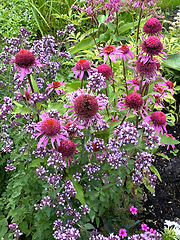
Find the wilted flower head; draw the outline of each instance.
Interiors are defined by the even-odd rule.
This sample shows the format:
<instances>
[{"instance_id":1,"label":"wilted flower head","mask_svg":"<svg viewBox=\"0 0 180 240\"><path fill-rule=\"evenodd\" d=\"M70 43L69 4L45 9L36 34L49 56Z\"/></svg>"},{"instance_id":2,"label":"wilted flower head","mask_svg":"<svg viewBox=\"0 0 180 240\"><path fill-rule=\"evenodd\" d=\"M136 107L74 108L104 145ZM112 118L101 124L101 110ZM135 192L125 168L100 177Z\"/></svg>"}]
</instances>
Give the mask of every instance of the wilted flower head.
<instances>
[{"instance_id":1,"label":"wilted flower head","mask_svg":"<svg viewBox=\"0 0 180 240\"><path fill-rule=\"evenodd\" d=\"M17 53L16 57L12 56L11 57L11 62L13 62L15 63L15 67L17 67L17 70L20 71L21 71L20 78L22 81L24 78L25 74L30 74L31 72L31 68L29 67L34 67L38 73L38 68L37 70L36 66L42 67L40 66L46 66L45 64L41 64L34 56L33 53L28 50L24 49L22 49Z\"/></svg>"},{"instance_id":2,"label":"wilted flower head","mask_svg":"<svg viewBox=\"0 0 180 240\"><path fill-rule=\"evenodd\" d=\"M92 92L88 93L88 89L86 93L85 90L86 89L79 89L73 93L71 93L67 94L68 97L72 105L63 105L67 108L71 107L71 109L68 109L67 113L74 111L74 112L71 117L75 116L76 114L75 121L79 121L82 120L84 125L91 124L93 124L93 120L95 120L97 122L101 123L101 119L102 117L98 112L99 110L103 110L106 106L108 102L107 98L105 96L101 95L99 95L95 96Z\"/></svg>"},{"instance_id":3,"label":"wilted flower head","mask_svg":"<svg viewBox=\"0 0 180 240\"><path fill-rule=\"evenodd\" d=\"M93 64L88 61L89 60L84 59L80 59L72 69L73 73L75 73L75 80L79 75L79 80L81 80L83 78L85 70L86 72L87 70L88 75L91 76L91 72L95 70L96 69L91 66Z\"/></svg>"},{"instance_id":4,"label":"wilted flower head","mask_svg":"<svg viewBox=\"0 0 180 240\"><path fill-rule=\"evenodd\" d=\"M160 131L163 136L164 132L167 132L165 125L167 124L166 119L166 115L161 111L155 111L157 112L153 112L150 116L147 116L144 120L145 122L152 123L149 125L154 127L155 130L156 128L157 134L158 135L159 135Z\"/></svg>"},{"instance_id":5,"label":"wilted flower head","mask_svg":"<svg viewBox=\"0 0 180 240\"><path fill-rule=\"evenodd\" d=\"M104 56L104 63L106 63L108 57L114 62L116 61L115 54L116 54L116 50L115 46L109 45L105 46L104 48L100 47L99 46L100 53L96 56Z\"/></svg>"}]
</instances>

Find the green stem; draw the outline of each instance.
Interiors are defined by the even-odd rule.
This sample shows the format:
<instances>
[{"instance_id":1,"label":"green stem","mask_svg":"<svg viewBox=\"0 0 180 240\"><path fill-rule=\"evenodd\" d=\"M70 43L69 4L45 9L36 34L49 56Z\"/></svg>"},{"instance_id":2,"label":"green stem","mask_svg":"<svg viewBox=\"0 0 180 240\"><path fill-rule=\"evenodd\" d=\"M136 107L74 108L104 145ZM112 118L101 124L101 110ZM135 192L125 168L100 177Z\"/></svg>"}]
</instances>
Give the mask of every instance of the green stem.
<instances>
[{"instance_id":1,"label":"green stem","mask_svg":"<svg viewBox=\"0 0 180 240\"><path fill-rule=\"evenodd\" d=\"M122 59L123 65L123 70L124 80L126 89L126 93L128 96L128 89L126 79L126 75L125 64L124 59Z\"/></svg>"},{"instance_id":2,"label":"green stem","mask_svg":"<svg viewBox=\"0 0 180 240\"><path fill-rule=\"evenodd\" d=\"M136 50L136 54L138 57L138 45L139 35L140 25L142 14L142 4L141 6L141 10L140 11L138 24L137 28L137 32L136 43L137 45Z\"/></svg>"},{"instance_id":3,"label":"green stem","mask_svg":"<svg viewBox=\"0 0 180 240\"><path fill-rule=\"evenodd\" d=\"M31 81L31 77L30 74L27 74L29 83L32 91L32 93L34 93L34 89Z\"/></svg>"}]
</instances>

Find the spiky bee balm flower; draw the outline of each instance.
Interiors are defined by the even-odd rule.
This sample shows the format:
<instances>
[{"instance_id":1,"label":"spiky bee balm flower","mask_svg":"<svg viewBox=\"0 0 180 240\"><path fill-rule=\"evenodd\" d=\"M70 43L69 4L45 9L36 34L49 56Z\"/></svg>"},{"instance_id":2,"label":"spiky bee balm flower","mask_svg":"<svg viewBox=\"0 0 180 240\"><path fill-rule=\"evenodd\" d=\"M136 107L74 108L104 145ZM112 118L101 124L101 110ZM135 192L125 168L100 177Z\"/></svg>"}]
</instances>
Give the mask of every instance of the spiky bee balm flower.
<instances>
[{"instance_id":1,"label":"spiky bee balm flower","mask_svg":"<svg viewBox=\"0 0 180 240\"><path fill-rule=\"evenodd\" d=\"M34 56L33 53L28 50L24 49L23 49L19 51L15 57L13 56L11 56L11 62L13 62L15 63L15 67L17 67L17 70L20 71L21 71L20 78L22 80L23 80L25 75L31 73L31 68L29 67L34 67L38 73L38 68L37 70L36 66L41 67L46 66L45 64L41 64Z\"/></svg>"},{"instance_id":2,"label":"spiky bee balm flower","mask_svg":"<svg viewBox=\"0 0 180 240\"><path fill-rule=\"evenodd\" d=\"M67 139L63 134L65 133L61 133L62 126L60 121L54 118L50 118L46 112L45 112L40 115L42 121L38 122L35 128L39 133L36 134L36 138L40 136L41 135L43 135L40 140L37 146L37 148L40 148L43 143L43 147L47 147L46 146L50 137L51 140L51 143L54 148L54 142L56 141L59 147L60 142L60 138L67 140L65 139Z\"/></svg>"}]
</instances>

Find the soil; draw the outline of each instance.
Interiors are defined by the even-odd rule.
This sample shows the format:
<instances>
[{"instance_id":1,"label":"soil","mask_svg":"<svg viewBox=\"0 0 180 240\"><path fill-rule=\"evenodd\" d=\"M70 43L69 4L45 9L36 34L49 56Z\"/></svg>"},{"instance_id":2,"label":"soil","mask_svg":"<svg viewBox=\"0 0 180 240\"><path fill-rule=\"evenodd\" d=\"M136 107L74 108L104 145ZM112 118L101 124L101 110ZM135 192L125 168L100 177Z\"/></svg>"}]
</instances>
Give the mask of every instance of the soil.
<instances>
[{"instance_id":1,"label":"soil","mask_svg":"<svg viewBox=\"0 0 180 240\"><path fill-rule=\"evenodd\" d=\"M139 218L144 221L148 219L148 226L160 231L164 230L164 221L169 220L173 221L177 218L180 218L180 144L178 144L174 147L179 150L176 157L170 151L172 150L171 146L167 151L167 146L161 147L158 151L168 156L170 160L164 158L156 155L154 165L159 172L162 180L162 182L158 180L155 189L155 193L154 197L147 189L144 189L144 199L143 203L145 211ZM174 126L167 126L167 131L174 136L176 140L180 141L180 119ZM177 96L177 107L180 103L180 96Z\"/></svg>"}]
</instances>

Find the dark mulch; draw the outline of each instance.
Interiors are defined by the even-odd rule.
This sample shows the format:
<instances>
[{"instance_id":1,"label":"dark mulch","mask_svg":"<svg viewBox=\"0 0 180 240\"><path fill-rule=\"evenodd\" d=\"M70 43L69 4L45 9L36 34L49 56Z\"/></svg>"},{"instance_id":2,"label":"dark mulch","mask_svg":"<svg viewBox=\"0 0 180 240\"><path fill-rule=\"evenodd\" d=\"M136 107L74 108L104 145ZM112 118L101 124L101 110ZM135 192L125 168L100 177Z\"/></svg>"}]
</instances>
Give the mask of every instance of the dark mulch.
<instances>
[{"instance_id":1,"label":"dark mulch","mask_svg":"<svg viewBox=\"0 0 180 240\"><path fill-rule=\"evenodd\" d=\"M156 185L155 192L155 197L146 189L144 189L144 208L146 209L143 214L140 215L139 218L144 221L148 219L149 221L148 225L153 228L162 231L164 227L164 221L169 220L173 221L176 218L180 218L180 148L180 144L176 145L176 147L179 151L175 157L171 152L170 154L171 147L167 152L167 147L162 147L158 150L170 158L170 161L169 161L162 157L156 155L154 164L159 172L162 179L162 183L158 180ZM167 131L171 134L180 142L180 119L174 126L167 126ZM180 96L177 95L178 99L177 103L180 104Z\"/></svg>"}]
</instances>

